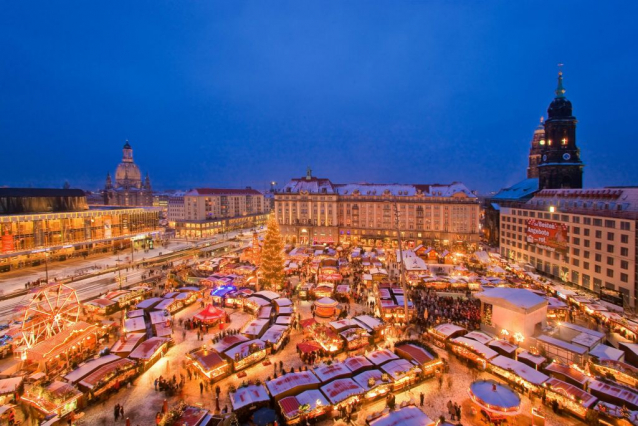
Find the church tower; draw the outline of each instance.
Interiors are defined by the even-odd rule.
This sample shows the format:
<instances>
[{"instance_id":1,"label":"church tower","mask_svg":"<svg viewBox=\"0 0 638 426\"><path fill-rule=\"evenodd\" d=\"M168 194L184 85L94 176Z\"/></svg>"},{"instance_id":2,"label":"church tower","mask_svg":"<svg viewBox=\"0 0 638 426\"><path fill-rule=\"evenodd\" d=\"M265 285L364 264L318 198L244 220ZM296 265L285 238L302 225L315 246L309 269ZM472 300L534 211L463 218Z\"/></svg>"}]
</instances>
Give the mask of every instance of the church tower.
<instances>
[{"instance_id":1,"label":"church tower","mask_svg":"<svg viewBox=\"0 0 638 426\"><path fill-rule=\"evenodd\" d=\"M580 151L576 144L576 119L572 114L572 103L565 98L565 90L563 86L563 76L561 71L558 76L558 86L555 92L556 96L548 108L548 117L544 124L545 136L545 143L542 147L540 163L538 167L539 179L539 190L546 189L577 189L582 188L583 163L580 158Z\"/></svg>"},{"instance_id":2,"label":"church tower","mask_svg":"<svg viewBox=\"0 0 638 426\"><path fill-rule=\"evenodd\" d=\"M541 152L545 144L545 131L543 123L543 119L541 116L540 123L536 129L535 129L531 143L531 146L529 156L529 161L527 171L527 178L538 178L539 176L538 166L541 161L542 154Z\"/></svg>"}]
</instances>

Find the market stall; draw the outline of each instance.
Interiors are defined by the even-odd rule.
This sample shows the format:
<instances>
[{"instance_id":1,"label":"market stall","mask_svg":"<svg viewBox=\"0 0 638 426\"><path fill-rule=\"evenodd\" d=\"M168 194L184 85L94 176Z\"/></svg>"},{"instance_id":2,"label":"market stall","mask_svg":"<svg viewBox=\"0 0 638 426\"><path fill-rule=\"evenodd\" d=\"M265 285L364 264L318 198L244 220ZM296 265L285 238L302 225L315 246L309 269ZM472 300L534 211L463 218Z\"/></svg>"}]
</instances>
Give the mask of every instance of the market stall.
<instances>
[{"instance_id":1,"label":"market stall","mask_svg":"<svg viewBox=\"0 0 638 426\"><path fill-rule=\"evenodd\" d=\"M0 406L11 404L15 404L17 401L18 394L23 381L23 377L12 377L0 379Z\"/></svg>"},{"instance_id":2,"label":"market stall","mask_svg":"<svg viewBox=\"0 0 638 426\"><path fill-rule=\"evenodd\" d=\"M229 395L232 409L239 419L244 419L249 417L251 413L262 407L266 407L269 406L270 398L266 389L263 385L259 384L259 385L254 384L240 387L234 391L229 392Z\"/></svg>"},{"instance_id":3,"label":"market stall","mask_svg":"<svg viewBox=\"0 0 638 426\"><path fill-rule=\"evenodd\" d=\"M546 402L556 401L560 407L585 420L588 409L593 408L597 400L597 398L577 387L555 378L549 378L544 384Z\"/></svg>"},{"instance_id":4,"label":"market stall","mask_svg":"<svg viewBox=\"0 0 638 426\"><path fill-rule=\"evenodd\" d=\"M425 413L415 406L409 405L394 411L387 410L370 416L366 419L366 424L370 426L434 426L435 424Z\"/></svg>"},{"instance_id":5,"label":"market stall","mask_svg":"<svg viewBox=\"0 0 638 426\"><path fill-rule=\"evenodd\" d=\"M353 402L357 402L359 399L365 393L364 389L353 380L348 378L334 380L320 388L322 392L333 406L344 406Z\"/></svg>"},{"instance_id":6,"label":"market stall","mask_svg":"<svg viewBox=\"0 0 638 426\"><path fill-rule=\"evenodd\" d=\"M232 363L233 371L237 372L254 364L260 361L266 357L266 346L264 342L258 339L254 339L246 342L241 343L229 349L222 353L224 357L228 359Z\"/></svg>"},{"instance_id":7,"label":"market stall","mask_svg":"<svg viewBox=\"0 0 638 426\"><path fill-rule=\"evenodd\" d=\"M129 381L138 374L136 367L137 363L128 358L120 358L111 362L101 366L91 372L80 380L77 385L82 390L88 394L88 399L97 398L112 389L118 389Z\"/></svg>"},{"instance_id":8,"label":"market stall","mask_svg":"<svg viewBox=\"0 0 638 426\"><path fill-rule=\"evenodd\" d=\"M269 320L265 319L256 319L246 324L243 329L241 333L249 338L256 339L261 337L269 326Z\"/></svg>"},{"instance_id":9,"label":"market stall","mask_svg":"<svg viewBox=\"0 0 638 426\"><path fill-rule=\"evenodd\" d=\"M304 391L312 389L316 389L319 387L320 381L311 371L304 371L302 372L289 373L272 380L266 382L266 386L271 396L277 401L287 396L296 395Z\"/></svg>"},{"instance_id":10,"label":"market stall","mask_svg":"<svg viewBox=\"0 0 638 426\"><path fill-rule=\"evenodd\" d=\"M352 357L346 358L343 362L353 374L355 374L362 370L370 368L375 366L365 357L361 356Z\"/></svg>"},{"instance_id":11,"label":"market stall","mask_svg":"<svg viewBox=\"0 0 638 426\"><path fill-rule=\"evenodd\" d=\"M373 369L364 371L354 376L353 379L360 387L364 389L365 394L364 395L365 400L371 401L378 397L386 394L391 391L393 382L389 375L378 369Z\"/></svg>"},{"instance_id":12,"label":"market stall","mask_svg":"<svg viewBox=\"0 0 638 426\"><path fill-rule=\"evenodd\" d=\"M265 342L269 342L272 346L273 350L276 351L280 348L285 338L289 335L290 331L289 327L281 325L273 325L265 331L265 333L261 336L261 340Z\"/></svg>"},{"instance_id":13,"label":"market stall","mask_svg":"<svg viewBox=\"0 0 638 426\"><path fill-rule=\"evenodd\" d=\"M484 369L487 367L487 361L499 355L498 353L492 349L472 339L468 339L464 337L457 337L450 340L450 347L451 351L460 357L467 359L476 364L479 368Z\"/></svg>"},{"instance_id":14,"label":"market stall","mask_svg":"<svg viewBox=\"0 0 638 426\"><path fill-rule=\"evenodd\" d=\"M526 389L536 392L540 392L540 386L550 378L543 373L521 362L499 355L489 361L490 369L493 373L512 383L522 386Z\"/></svg>"},{"instance_id":15,"label":"market stall","mask_svg":"<svg viewBox=\"0 0 638 426\"><path fill-rule=\"evenodd\" d=\"M199 371L211 381L217 381L231 373L231 364L221 356L218 352L213 349L208 349L206 346L192 350L187 355L187 357L190 361L191 365Z\"/></svg>"},{"instance_id":16,"label":"market stall","mask_svg":"<svg viewBox=\"0 0 638 426\"><path fill-rule=\"evenodd\" d=\"M420 342L397 342L395 345L395 351L397 355L419 365L422 371L422 374L426 377L434 375L437 369L443 369L443 361L439 358L437 353L430 349L427 349L421 346Z\"/></svg>"},{"instance_id":17,"label":"market stall","mask_svg":"<svg viewBox=\"0 0 638 426\"><path fill-rule=\"evenodd\" d=\"M55 381L48 383L44 382L30 386L25 391L21 398L22 402L33 407L45 417L52 416L56 416L62 418L77 408L78 404L78 400L82 397L82 393L70 384L59 381Z\"/></svg>"},{"instance_id":18,"label":"market stall","mask_svg":"<svg viewBox=\"0 0 638 426\"><path fill-rule=\"evenodd\" d=\"M387 362L399 359L399 357L389 350L387 349L376 350L365 355L366 358L376 366L380 366Z\"/></svg>"},{"instance_id":19,"label":"market stall","mask_svg":"<svg viewBox=\"0 0 638 426\"><path fill-rule=\"evenodd\" d=\"M331 410L331 405L325 397L319 390L312 389L300 393L294 396L289 396L281 399L278 403L279 409L283 416L287 424L291 425L299 423L307 419L315 419Z\"/></svg>"},{"instance_id":20,"label":"market stall","mask_svg":"<svg viewBox=\"0 0 638 426\"><path fill-rule=\"evenodd\" d=\"M113 345L110 350L111 353L123 357L128 356L135 348L139 343L146 339L146 332L138 332L136 333L131 333L123 334Z\"/></svg>"},{"instance_id":21,"label":"market stall","mask_svg":"<svg viewBox=\"0 0 638 426\"><path fill-rule=\"evenodd\" d=\"M168 347L171 339L162 337L153 337L139 344L129 355L130 358L139 362L145 370L154 364L168 349Z\"/></svg>"},{"instance_id":22,"label":"market stall","mask_svg":"<svg viewBox=\"0 0 638 426\"><path fill-rule=\"evenodd\" d=\"M417 366L405 359L400 358L400 359L393 360L385 363L380 366L380 369L391 377L393 381L393 389L397 391L415 382L416 381L416 377L422 370Z\"/></svg>"},{"instance_id":23,"label":"market stall","mask_svg":"<svg viewBox=\"0 0 638 426\"><path fill-rule=\"evenodd\" d=\"M334 364L317 367L313 369L314 374L318 377L323 384L324 384L334 379L348 377L352 374L348 367L342 363L332 363Z\"/></svg>"}]
</instances>

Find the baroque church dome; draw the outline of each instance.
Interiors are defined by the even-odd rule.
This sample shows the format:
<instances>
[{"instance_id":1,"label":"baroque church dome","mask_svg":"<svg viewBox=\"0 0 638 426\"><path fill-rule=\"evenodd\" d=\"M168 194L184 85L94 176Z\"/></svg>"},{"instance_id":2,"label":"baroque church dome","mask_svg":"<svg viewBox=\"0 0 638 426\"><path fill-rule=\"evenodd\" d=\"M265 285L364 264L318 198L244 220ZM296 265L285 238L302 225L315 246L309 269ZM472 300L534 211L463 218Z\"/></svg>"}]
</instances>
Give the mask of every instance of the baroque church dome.
<instances>
[{"instance_id":1,"label":"baroque church dome","mask_svg":"<svg viewBox=\"0 0 638 426\"><path fill-rule=\"evenodd\" d=\"M142 180L141 173L137 165L133 161L133 149L127 141L123 148L123 158L121 163L117 167L115 173L115 188L124 187L129 187L142 188Z\"/></svg>"}]
</instances>

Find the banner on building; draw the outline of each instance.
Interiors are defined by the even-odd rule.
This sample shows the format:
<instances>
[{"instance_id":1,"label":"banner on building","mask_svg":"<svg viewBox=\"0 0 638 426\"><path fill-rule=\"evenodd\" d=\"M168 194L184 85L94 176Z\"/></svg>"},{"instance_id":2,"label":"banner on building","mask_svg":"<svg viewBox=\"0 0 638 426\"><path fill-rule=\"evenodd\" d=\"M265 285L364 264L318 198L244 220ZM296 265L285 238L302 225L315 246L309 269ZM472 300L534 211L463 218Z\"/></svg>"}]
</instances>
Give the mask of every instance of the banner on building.
<instances>
[{"instance_id":1,"label":"banner on building","mask_svg":"<svg viewBox=\"0 0 638 426\"><path fill-rule=\"evenodd\" d=\"M5 253L13 252L14 250L14 241L13 237L9 232L5 230L4 234L1 238L1 242L2 252Z\"/></svg>"},{"instance_id":2,"label":"banner on building","mask_svg":"<svg viewBox=\"0 0 638 426\"><path fill-rule=\"evenodd\" d=\"M568 250L568 229L567 225L561 223L534 219L527 219L526 239L528 244L533 244L541 248L554 252L566 253Z\"/></svg>"},{"instance_id":3,"label":"banner on building","mask_svg":"<svg viewBox=\"0 0 638 426\"><path fill-rule=\"evenodd\" d=\"M104 227L104 237L105 239L109 239L112 238L111 219L109 218L105 218L103 219Z\"/></svg>"}]
</instances>

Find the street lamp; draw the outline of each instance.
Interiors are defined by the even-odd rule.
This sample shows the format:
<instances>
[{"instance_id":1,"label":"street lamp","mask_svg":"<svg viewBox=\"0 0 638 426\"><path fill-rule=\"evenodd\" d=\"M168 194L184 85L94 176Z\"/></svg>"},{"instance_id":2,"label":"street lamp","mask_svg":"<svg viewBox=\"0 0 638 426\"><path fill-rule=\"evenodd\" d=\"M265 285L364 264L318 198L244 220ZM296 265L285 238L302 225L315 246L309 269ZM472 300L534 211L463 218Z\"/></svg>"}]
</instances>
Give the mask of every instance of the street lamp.
<instances>
[{"instance_id":1,"label":"street lamp","mask_svg":"<svg viewBox=\"0 0 638 426\"><path fill-rule=\"evenodd\" d=\"M49 253L48 249L45 249L44 256L45 254L45 276L46 284L50 283L49 282L48 269L48 261Z\"/></svg>"},{"instance_id":2,"label":"street lamp","mask_svg":"<svg viewBox=\"0 0 638 426\"><path fill-rule=\"evenodd\" d=\"M408 292L406 286L405 273L405 269L403 253L402 237L399 224L399 214L398 205L396 199L392 201L394 209L395 217L395 225L397 233L400 259L400 282L404 295L404 307L405 323L407 327L409 317L408 300Z\"/></svg>"}]
</instances>

